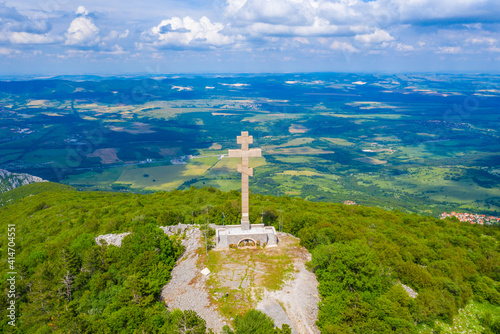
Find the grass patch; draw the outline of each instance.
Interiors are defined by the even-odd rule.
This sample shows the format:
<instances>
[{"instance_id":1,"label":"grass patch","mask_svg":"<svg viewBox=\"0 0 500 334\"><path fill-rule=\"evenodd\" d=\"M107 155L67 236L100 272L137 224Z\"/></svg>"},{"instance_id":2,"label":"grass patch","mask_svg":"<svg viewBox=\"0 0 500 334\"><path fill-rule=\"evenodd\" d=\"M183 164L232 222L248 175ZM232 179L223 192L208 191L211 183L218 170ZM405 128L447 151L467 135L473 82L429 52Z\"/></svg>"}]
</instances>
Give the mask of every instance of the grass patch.
<instances>
[{"instance_id":1,"label":"grass patch","mask_svg":"<svg viewBox=\"0 0 500 334\"><path fill-rule=\"evenodd\" d=\"M241 159L237 158L224 158L220 160L211 168L211 171L215 171L220 170L222 171L233 172L237 171L237 165L241 163ZM258 158L253 158L249 159L249 165L251 168L255 168L266 164L266 161L264 157L256 157Z\"/></svg>"},{"instance_id":2,"label":"grass patch","mask_svg":"<svg viewBox=\"0 0 500 334\"><path fill-rule=\"evenodd\" d=\"M321 140L329 142L339 146L354 146L355 144L345 139L339 138L321 138Z\"/></svg>"},{"instance_id":3,"label":"grass patch","mask_svg":"<svg viewBox=\"0 0 500 334\"><path fill-rule=\"evenodd\" d=\"M323 176L323 174L314 171L302 170L285 170L284 172L280 173L277 174L282 175L301 176Z\"/></svg>"},{"instance_id":4,"label":"grass patch","mask_svg":"<svg viewBox=\"0 0 500 334\"><path fill-rule=\"evenodd\" d=\"M492 319L500 319L500 306L495 306L488 303L481 303L473 301L464 308L459 310L458 314L453 318L453 322L451 325L437 320L434 325L434 329L426 325L422 325L419 329L419 333L424 334L430 334L438 332L441 333L458 333L484 333L485 329L481 324L480 319L489 314Z\"/></svg>"},{"instance_id":5,"label":"grass patch","mask_svg":"<svg viewBox=\"0 0 500 334\"><path fill-rule=\"evenodd\" d=\"M243 313L257 306L262 297L264 290L273 291L281 289L287 279L291 278L294 269L292 261L294 248L299 247L297 243L290 243L286 242L275 248L261 248L263 247L210 251L208 261L203 253L199 261L206 261L208 267L212 273L207 283L211 301L219 310L223 316L230 318Z\"/></svg>"},{"instance_id":6,"label":"grass patch","mask_svg":"<svg viewBox=\"0 0 500 334\"><path fill-rule=\"evenodd\" d=\"M136 188L148 190L164 190L166 191L175 189L183 183L187 181L202 175L218 160L214 157L212 158L203 158L192 160L189 164L181 165L173 165L144 168L136 168L124 170L116 182L122 184L130 184L132 188Z\"/></svg>"}]
</instances>

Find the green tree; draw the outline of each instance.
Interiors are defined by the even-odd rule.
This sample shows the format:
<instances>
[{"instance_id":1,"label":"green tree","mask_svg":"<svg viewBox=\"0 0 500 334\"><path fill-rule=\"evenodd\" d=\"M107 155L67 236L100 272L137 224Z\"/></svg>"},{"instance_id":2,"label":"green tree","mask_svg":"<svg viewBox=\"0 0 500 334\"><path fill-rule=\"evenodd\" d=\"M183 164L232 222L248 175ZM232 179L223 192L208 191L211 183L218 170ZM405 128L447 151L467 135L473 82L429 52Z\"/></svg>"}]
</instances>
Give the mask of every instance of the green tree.
<instances>
[{"instance_id":1,"label":"green tree","mask_svg":"<svg viewBox=\"0 0 500 334\"><path fill-rule=\"evenodd\" d=\"M205 334L207 330L206 327L206 321L198 315L195 311L191 310L187 310L183 311L179 310L174 310L171 314L173 325L172 333L187 334Z\"/></svg>"}]
</instances>

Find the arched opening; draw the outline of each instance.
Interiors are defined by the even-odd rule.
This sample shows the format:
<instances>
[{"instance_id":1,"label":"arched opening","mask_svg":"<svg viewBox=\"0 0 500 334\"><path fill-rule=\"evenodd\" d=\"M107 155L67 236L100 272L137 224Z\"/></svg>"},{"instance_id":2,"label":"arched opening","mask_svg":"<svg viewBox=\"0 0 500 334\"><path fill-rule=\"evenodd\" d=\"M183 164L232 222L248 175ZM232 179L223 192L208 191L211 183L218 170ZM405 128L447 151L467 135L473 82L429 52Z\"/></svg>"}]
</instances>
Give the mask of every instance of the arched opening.
<instances>
[{"instance_id":1,"label":"arched opening","mask_svg":"<svg viewBox=\"0 0 500 334\"><path fill-rule=\"evenodd\" d=\"M258 244L257 243L254 239L250 238L245 238L241 240L240 241L238 244L238 248L243 247L254 247Z\"/></svg>"}]
</instances>

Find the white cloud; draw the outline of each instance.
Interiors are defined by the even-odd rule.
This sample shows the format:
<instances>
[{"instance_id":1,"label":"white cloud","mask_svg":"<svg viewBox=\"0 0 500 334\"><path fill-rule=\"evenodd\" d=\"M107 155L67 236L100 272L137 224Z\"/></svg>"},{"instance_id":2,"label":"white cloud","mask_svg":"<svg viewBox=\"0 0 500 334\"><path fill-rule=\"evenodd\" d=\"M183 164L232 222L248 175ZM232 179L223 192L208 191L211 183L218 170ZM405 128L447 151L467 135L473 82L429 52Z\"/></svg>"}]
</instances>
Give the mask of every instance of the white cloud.
<instances>
[{"instance_id":1,"label":"white cloud","mask_svg":"<svg viewBox=\"0 0 500 334\"><path fill-rule=\"evenodd\" d=\"M157 26L153 27L145 37L153 38L153 45L160 47L184 47L191 46L195 47L208 46L222 46L230 44L234 42L235 38L231 36L227 36L221 33L224 28L224 24L216 22L212 23L208 18L204 16L197 21L188 16L182 19L178 17L173 17L170 19L164 20Z\"/></svg>"},{"instance_id":2,"label":"white cloud","mask_svg":"<svg viewBox=\"0 0 500 334\"><path fill-rule=\"evenodd\" d=\"M129 30L127 29L126 28L125 32L124 32L118 36L119 39L123 39L128 37L129 33Z\"/></svg>"},{"instance_id":3,"label":"white cloud","mask_svg":"<svg viewBox=\"0 0 500 334\"><path fill-rule=\"evenodd\" d=\"M396 46L396 50L401 51L414 51L415 49L412 45L408 45L400 43L397 43Z\"/></svg>"},{"instance_id":4,"label":"white cloud","mask_svg":"<svg viewBox=\"0 0 500 334\"><path fill-rule=\"evenodd\" d=\"M365 22L371 18L367 14L368 8L369 10L369 5L361 1L351 0L341 0L336 2L328 1L320 1L318 15L328 19L337 24L349 24L349 25L361 22Z\"/></svg>"},{"instance_id":5,"label":"white cloud","mask_svg":"<svg viewBox=\"0 0 500 334\"><path fill-rule=\"evenodd\" d=\"M10 39L11 43L16 44L45 44L52 43L57 39L46 34L35 34L23 32L15 32L10 35Z\"/></svg>"},{"instance_id":6,"label":"white cloud","mask_svg":"<svg viewBox=\"0 0 500 334\"><path fill-rule=\"evenodd\" d=\"M0 47L0 55L9 55L15 53L19 53L19 51L15 50L10 48Z\"/></svg>"},{"instance_id":7,"label":"white cloud","mask_svg":"<svg viewBox=\"0 0 500 334\"><path fill-rule=\"evenodd\" d=\"M78 15L82 15L85 16L89 14L89 11L83 6L79 6L76 11L77 16Z\"/></svg>"},{"instance_id":8,"label":"white cloud","mask_svg":"<svg viewBox=\"0 0 500 334\"><path fill-rule=\"evenodd\" d=\"M227 0L226 17L230 18L236 25L259 22L263 23L285 25L302 25L313 22L315 7L317 7L317 2L310 0L244 0Z\"/></svg>"},{"instance_id":9,"label":"white cloud","mask_svg":"<svg viewBox=\"0 0 500 334\"><path fill-rule=\"evenodd\" d=\"M494 45L497 41L495 38L487 37L470 37L466 39L466 43L471 44L490 45Z\"/></svg>"},{"instance_id":10,"label":"white cloud","mask_svg":"<svg viewBox=\"0 0 500 334\"><path fill-rule=\"evenodd\" d=\"M349 43L347 42L334 41L330 46L330 49L337 51L355 53L359 52L359 50Z\"/></svg>"},{"instance_id":11,"label":"white cloud","mask_svg":"<svg viewBox=\"0 0 500 334\"><path fill-rule=\"evenodd\" d=\"M436 53L449 54L457 54L462 52L463 51L461 47L454 47L448 46L446 47L441 47L437 48L440 50Z\"/></svg>"},{"instance_id":12,"label":"white cloud","mask_svg":"<svg viewBox=\"0 0 500 334\"><path fill-rule=\"evenodd\" d=\"M307 38L303 37L296 37L292 39L294 40L292 41L297 42L303 44L310 44L309 40Z\"/></svg>"},{"instance_id":13,"label":"white cloud","mask_svg":"<svg viewBox=\"0 0 500 334\"><path fill-rule=\"evenodd\" d=\"M129 30L128 29L121 33L121 35L118 31L114 30L110 31L108 35L106 37L102 38L103 41L107 41L111 40L120 39L126 38L129 34Z\"/></svg>"},{"instance_id":14,"label":"white cloud","mask_svg":"<svg viewBox=\"0 0 500 334\"><path fill-rule=\"evenodd\" d=\"M128 53L122 48L122 47L118 45L114 45L110 50L105 51L101 51L101 53L106 54L120 55Z\"/></svg>"},{"instance_id":15,"label":"white cloud","mask_svg":"<svg viewBox=\"0 0 500 334\"><path fill-rule=\"evenodd\" d=\"M357 35L353 38L358 41L365 44L374 44L393 41L395 39L387 32L383 30L379 29L378 29L373 32L369 34L365 34Z\"/></svg>"},{"instance_id":16,"label":"white cloud","mask_svg":"<svg viewBox=\"0 0 500 334\"><path fill-rule=\"evenodd\" d=\"M497 19L500 14L500 2L496 0L407 0L395 0L385 1L379 0L376 2L385 3L392 3L396 4L400 20L404 22L427 21L443 21L445 24L448 19L456 19L448 23L453 23L457 21L469 21L474 18L480 20L488 18Z\"/></svg>"},{"instance_id":17,"label":"white cloud","mask_svg":"<svg viewBox=\"0 0 500 334\"><path fill-rule=\"evenodd\" d=\"M329 22L323 19L316 18L313 24L305 26L295 26L264 23L254 23L246 29L246 33L256 37L267 36L297 37L329 36L353 35L349 28L341 26L330 25Z\"/></svg>"},{"instance_id":18,"label":"white cloud","mask_svg":"<svg viewBox=\"0 0 500 334\"><path fill-rule=\"evenodd\" d=\"M75 46L90 46L94 45L100 41L99 34L100 30L89 18L83 17L76 17L71 23L65 34L66 38L65 44Z\"/></svg>"},{"instance_id":19,"label":"white cloud","mask_svg":"<svg viewBox=\"0 0 500 334\"><path fill-rule=\"evenodd\" d=\"M9 7L4 4L0 3L0 31L7 32L25 32L30 33L41 34L46 33L50 31L52 27L48 20L46 15L41 17L40 15L31 17L26 16L20 13L17 9L13 7Z\"/></svg>"}]
</instances>

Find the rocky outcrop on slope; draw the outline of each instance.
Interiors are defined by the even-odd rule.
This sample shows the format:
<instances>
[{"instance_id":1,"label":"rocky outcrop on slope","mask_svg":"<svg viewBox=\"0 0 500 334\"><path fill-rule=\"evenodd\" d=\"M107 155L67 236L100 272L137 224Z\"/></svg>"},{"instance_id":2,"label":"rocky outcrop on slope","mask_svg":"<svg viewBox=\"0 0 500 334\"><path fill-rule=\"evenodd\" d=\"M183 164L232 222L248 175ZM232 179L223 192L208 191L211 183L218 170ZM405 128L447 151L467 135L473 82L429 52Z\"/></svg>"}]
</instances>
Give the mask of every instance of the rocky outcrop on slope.
<instances>
[{"instance_id":1,"label":"rocky outcrop on slope","mask_svg":"<svg viewBox=\"0 0 500 334\"><path fill-rule=\"evenodd\" d=\"M21 186L37 182L48 182L39 177L28 174L18 173L12 173L4 169L0 169L0 193L6 192Z\"/></svg>"},{"instance_id":2,"label":"rocky outcrop on slope","mask_svg":"<svg viewBox=\"0 0 500 334\"><path fill-rule=\"evenodd\" d=\"M120 247L123 239L131 233L129 232L118 234L109 234L97 236L94 241L100 246L104 240L107 245L114 245ZM179 225L164 226L160 226L166 235L180 234L184 233L189 227L191 225L183 224L177 224Z\"/></svg>"}]
</instances>

